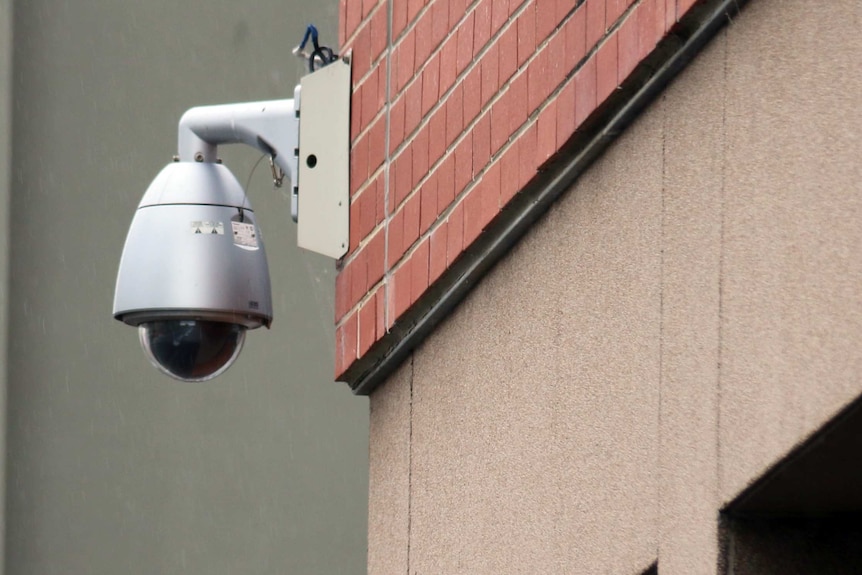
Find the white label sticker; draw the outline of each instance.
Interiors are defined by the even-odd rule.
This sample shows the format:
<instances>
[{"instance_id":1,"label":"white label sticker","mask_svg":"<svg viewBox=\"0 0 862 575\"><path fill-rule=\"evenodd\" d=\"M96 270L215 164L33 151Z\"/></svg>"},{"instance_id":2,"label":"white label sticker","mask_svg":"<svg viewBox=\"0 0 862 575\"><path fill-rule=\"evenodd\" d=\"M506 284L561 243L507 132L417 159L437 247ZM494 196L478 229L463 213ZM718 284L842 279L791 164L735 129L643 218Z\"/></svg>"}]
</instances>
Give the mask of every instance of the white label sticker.
<instances>
[{"instance_id":1,"label":"white label sticker","mask_svg":"<svg viewBox=\"0 0 862 575\"><path fill-rule=\"evenodd\" d=\"M256 248L258 247L258 240L255 225L253 224L232 221L233 236L234 242L237 245Z\"/></svg>"},{"instance_id":2,"label":"white label sticker","mask_svg":"<svg viewBox=\"0 0 862 575\"><path fill-rule=\"evenodd\" d=\"M224 234L224 227L222 222L204 221L191 221L191 229L192 233L197 234L222 235Z\"/></svg>"}]
</instances>

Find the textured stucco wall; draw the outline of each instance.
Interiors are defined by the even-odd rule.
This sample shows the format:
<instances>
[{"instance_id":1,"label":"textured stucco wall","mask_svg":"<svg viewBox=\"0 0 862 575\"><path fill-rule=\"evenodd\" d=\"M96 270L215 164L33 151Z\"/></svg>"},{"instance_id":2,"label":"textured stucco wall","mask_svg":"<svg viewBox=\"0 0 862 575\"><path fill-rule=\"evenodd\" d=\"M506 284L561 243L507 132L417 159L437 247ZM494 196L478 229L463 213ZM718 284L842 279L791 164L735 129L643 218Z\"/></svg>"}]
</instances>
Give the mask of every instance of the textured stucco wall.
<instances>
[{"instance_id":1,"label":"textured stucco wall","mask_svg":"<svg viewBox=\"0 0 862 575\"><path fill-rule=\"evenodd\" d=\"M831 3L828 11L804 1L753 0L507 257L372 398L372 485L369 566L371 572L501 573L505 572L638 573L657 558L659 573L715 573L719 562L718 509L859 394L862 263L862 204L858 96L862 91L859 3L852 0ZM398 570L381 559L398 552ZM775 549L792 544L793 537L769 544Z\"/></svg>"}]
</instances>

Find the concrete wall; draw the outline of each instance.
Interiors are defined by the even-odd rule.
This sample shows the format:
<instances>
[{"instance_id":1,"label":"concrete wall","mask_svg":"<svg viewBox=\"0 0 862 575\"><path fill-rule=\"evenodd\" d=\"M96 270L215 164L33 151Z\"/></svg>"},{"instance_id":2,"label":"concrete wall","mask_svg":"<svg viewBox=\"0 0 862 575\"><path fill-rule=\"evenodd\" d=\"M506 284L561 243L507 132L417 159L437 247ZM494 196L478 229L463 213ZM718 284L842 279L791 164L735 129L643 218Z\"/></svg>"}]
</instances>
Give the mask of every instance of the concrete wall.
<instances>
[{"instance_id":1,"label":"concrete wall","mask_svg":"<svg viewBox=\"0 0 862 575\"><path fill-rule=\"evenodd\" d=\"M222 158L248 189L268 246L275 313L274 328L250 333L238 362L223 377L203 385L181 385L158 374L145 360L134 331L111 318L114 282L127 226L146 186L176 151L176 124L183 111L194 105L289 97L304 68L291 54L308 22L319 24L324 43L336 43L337 2L141 2L26 0L13 5L0 1L0 215L11 214L11 226L0 226L0 247L11 236L10 282L0 284L0 297L9 307L9 359L0 376L9 382L5 573L362 573L366 551L367 403L331 382L334 262L298 250L286 191L273 191L266 161L251 173L260 155L251 150L222 148ZM12 107L14 140L8 153L6 112ZM5 199L8 161L13 165L11 202ZM14 44L12 83L7 62ZM0 250L0 274L6 268L5 250Z\"/></svg>"},{"instance_id":2,"label":"concrete wall","mask_svg":"<svg viewBox=\"0 0 862 575\"><path fill-rule=\"evenodd\" d=\"M718 515L722 506L859 394L862 263L862 203L858 98L862 84L859 30L862 9L852 0L831 3L828 11L804 1L753 0L593 167L372 398L369 572L523 573L640 573L657 560L659 573L714 573L721 567ZM771 554L795 542L770 540Z\"/></svg>"}]
</instances>

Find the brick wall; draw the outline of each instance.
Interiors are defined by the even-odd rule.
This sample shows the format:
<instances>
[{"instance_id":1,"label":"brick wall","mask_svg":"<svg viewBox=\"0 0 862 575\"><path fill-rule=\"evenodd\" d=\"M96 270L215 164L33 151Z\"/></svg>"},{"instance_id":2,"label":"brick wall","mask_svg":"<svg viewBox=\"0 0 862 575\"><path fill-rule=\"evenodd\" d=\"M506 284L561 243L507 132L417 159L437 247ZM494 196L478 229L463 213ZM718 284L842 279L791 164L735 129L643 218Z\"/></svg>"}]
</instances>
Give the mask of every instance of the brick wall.
<instances>
[{"instance_id":1,"label":"brick wall","mask_svg":"<svg viewBox=\"0 0 862 575\"><path fill-rule=\"evenodd\" d=\"M336 379L372 348L481 233L487 225L577 131L695 3L691 0L340 0L340 53L352 51L353 91L351 107L350 250L341 263L336 282Z\"/></svg>"}]
</instances>

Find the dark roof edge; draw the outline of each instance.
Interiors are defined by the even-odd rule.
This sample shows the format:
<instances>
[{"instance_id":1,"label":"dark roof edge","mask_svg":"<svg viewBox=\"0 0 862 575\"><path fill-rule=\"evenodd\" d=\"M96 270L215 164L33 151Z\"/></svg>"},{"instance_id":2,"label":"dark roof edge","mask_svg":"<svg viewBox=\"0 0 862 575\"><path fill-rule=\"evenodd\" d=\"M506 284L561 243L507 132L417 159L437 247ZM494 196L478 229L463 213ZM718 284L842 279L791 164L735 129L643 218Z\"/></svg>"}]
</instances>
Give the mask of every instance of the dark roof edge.
<instances>
[{"instance_id":1,"label":"dark roof edge","mask_svg":"<svg viewBox=\"0 0 862 575\"><path fill-rule=\"evenodd\" d=\"M706 0L696 4L604 104L598 108L572 138L502 210L482 233L420 298L364 356L356 360L341 378L357 395L367 395L374 391L466 296L485 275L616 138L665 88L727 23L737 15L748 0Z\"/></svg>"}]
</instances>

